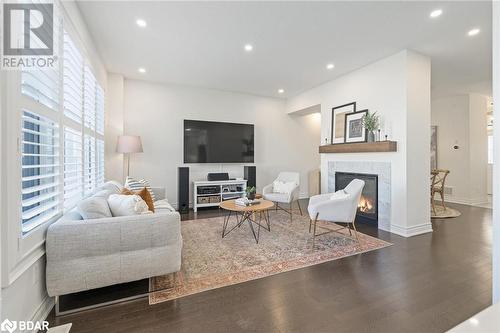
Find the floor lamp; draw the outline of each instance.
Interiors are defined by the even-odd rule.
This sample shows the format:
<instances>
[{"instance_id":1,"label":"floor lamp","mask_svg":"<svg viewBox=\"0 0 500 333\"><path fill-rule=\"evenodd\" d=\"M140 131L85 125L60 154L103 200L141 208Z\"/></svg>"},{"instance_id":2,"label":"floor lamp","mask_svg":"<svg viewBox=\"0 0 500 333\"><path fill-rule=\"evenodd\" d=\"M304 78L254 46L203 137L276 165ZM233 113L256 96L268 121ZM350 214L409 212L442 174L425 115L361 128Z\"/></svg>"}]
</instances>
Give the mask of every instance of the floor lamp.
<instances>
[{"instance_id":1,"label":"floor lamp","mask_svg":"<svg viewBox=\"0 0 500 333\"><path fill-rule=\"evenodd\" d=\"M138 153L143 152L142 142L140 136L124 135L120 135L122 136L118 136L116 152L126 154L127 162L127 176L129 176L130 166L130 153Z\"/></svg>"}]
</instances>

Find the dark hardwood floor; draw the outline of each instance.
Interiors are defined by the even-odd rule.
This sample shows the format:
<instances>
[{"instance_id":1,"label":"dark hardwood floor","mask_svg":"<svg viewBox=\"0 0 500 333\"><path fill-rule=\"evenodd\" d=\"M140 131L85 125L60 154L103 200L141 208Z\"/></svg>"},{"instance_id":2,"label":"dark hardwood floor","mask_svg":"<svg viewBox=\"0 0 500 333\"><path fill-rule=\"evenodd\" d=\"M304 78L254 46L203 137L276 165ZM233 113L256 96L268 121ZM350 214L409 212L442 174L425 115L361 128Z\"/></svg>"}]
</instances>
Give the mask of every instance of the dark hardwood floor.
<instances>
[{"instance_id":1,"label":"dark hardwood floor","mask_svg":"<svg viewBox=\"0 0 500 333\"><path fill-rule=\"evenodd\" d=\"M73 322L71 333L92 332L336 332L444 332L491 304L491 210L482 208L459 205L451 205L463 213L459 218L433 221L434 232L410 238L404 238L366 226L360 226L360 231L394 243L390 247L248 282L205 292L152 306L144 299L56 318L50 316L51 325ZM198 213L197 217L219 216L218 209ZM192 213L182 219L194 218Z\"/></svg>"}]
</instances>

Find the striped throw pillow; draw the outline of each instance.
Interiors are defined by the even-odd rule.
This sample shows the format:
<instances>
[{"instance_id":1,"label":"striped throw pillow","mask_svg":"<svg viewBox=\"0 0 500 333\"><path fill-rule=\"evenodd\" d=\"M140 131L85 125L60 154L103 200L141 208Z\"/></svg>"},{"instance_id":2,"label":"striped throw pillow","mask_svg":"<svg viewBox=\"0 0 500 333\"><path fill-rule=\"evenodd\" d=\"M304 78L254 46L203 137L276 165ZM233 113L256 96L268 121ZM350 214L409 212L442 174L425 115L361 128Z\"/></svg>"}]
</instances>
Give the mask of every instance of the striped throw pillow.
<instances>
[{"instance_id":1,"label":"striped throw pillow","mask_svg":"<svg viewBox=\"0 0 500 333\"><path fill-rule=\"evenodd\" d=\"M150 194L153 201L153 202L156 201L155 195L149 183L149 182L144 179L137 180L129 176L127 176L125 184L125 188L127 188L130 190L135 191L139 191L143 189L145 187L148 191Z\"/></svg>"}]
</instances>

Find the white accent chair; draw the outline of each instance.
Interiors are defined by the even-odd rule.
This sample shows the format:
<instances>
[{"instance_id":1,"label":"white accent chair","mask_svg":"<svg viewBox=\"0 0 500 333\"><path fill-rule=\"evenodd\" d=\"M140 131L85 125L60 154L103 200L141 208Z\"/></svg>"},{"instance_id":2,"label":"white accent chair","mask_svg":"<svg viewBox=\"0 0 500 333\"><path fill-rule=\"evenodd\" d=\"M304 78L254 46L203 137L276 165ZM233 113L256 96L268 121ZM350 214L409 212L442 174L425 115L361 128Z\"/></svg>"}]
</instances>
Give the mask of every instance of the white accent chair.
<instances>
[{"instance_id":1,"label":"white accent chair","mask_svg":"<svg viewBox=\"0 0 500 333\"><path fill-rule=\"evenodd\" d=\"M275 203L276 210L280 209L290 214L290 221L292 221L293 210L293 203L296 202L299 208L300 213L302 216L302 212L300 204L298 200L300 191L300 174L297 172L281 172L278 176L275 181L279 181L287 183L294 181L295 185L289 193L278 193L274 192L274 183L268 185L263 188L263 199L271 201ZM278 204L288 204L289 206L288 210Z\"/></svg>"},{"instance_id":2,"label":"white accent chair","mask_svg":"<svg viewBox=\"0 0 500 333\"><path fill-rule=\"evenodd\" d=\"M310 218L309 232L311 232L311 225L313 225L313 249L315 242L315 237L332 232L336 232L345 228L349 229L349 233L352 237L351 226L352 224L356 240L359 241L355 224L355 219L359 202L365 183L364 181L358 179L354 179L346 186L344 190L347 195L346 197L337 199L331 199L333 193L323 194L311 197L309 202L308 211ZM327 229L327 231L316 235L316 226L318 220L336 223L346 223L346 226L339 228L333 229L321 227L323 229Z\"/></svg>"}]
</instances>

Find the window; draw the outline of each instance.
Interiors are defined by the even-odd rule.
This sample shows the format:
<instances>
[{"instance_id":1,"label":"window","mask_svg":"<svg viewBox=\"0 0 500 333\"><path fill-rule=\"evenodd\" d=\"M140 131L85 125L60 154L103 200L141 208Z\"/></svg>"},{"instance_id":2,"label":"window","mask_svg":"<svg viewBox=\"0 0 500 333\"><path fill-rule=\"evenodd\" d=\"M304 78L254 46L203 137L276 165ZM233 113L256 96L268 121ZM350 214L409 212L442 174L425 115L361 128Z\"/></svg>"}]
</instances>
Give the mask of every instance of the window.
<instances>
[{"instance_id":1,"label":"window","mask_svg":"<svg viewBox=\"0 0 500 333\"><path fill-rule=\"evenodd\" d=\"M60 168L59 151L59 133L58 124L51 120L41 116L33 112L23 111L22 116L22 212L22 232L25 233L33 229L39 225L49 220L60 212L59 203L59 172Z\"/></svg>"},{"instance_id":2,"label":"window","mask_svg":"<svg viewBox=\"0 0 500 333\"><path fill-rule=\"evenodd\" d=\"M82 173L83 169L82 154L82 133L68 127L65 127L64 132L64 206L65 210L70 209L76 205L77 201L83 197L83 177Z\"/></svg>"},{"instance_id":3,"label":"window","mask_svg":"<svg viewBox=\"0 0 500 333\"><path fill-rule=\"evenodd\" d=\"M65 211L72 209L83 196L91 192L104 183L104 152L105 147L104 136L104 91L97 82L91 68L86 64L86 60L68 33L64 32L62 48L62 72L57 66L52 69L34 70L22 70L21 75L21 94L20 98L22 123L21 133L22 159L21 199L22 203L21 217L23 234L27 233L38 226L55 218ZM39 103L34 103L25 99L32 99Z\"/></svg>"},{"instance_id":4,"label":"window","mask_svg":"<svg viewBox=\"0 0 500 333\"><path fill-rule=\"evenodd\" d=\"M85 66L84 73L84 86L83 90L84 94L84 108L85 122L84 121L85 127L95 131L96 115L96 83L95 78L92 72L88 66Z\"/></svg>"},{"instance_id":5,"label":"window","mask_svg":"<svg viewBox=\"0 0 500 333\"><path fill-rule=\"evenodd\" d=\"M91 193L95 189L97 185L97 166L96 159L95 138L89 135L85 135L84 146L84 153L85 157L84 164L84 190L85 194Z\"/></svg>"},{"instance_id":6,"label":"window","mask_svg":"<svg viewBox=\"0 0 500 333\"><path fill-rule=\"evenodd\" d=\"M59 74L56 66L52 69L41 70L37 69L23 70L21 76L21 92L25 95L30 97L42 104L54 110L57 110L59 106Z\"/></svg>"},{"instance_id":7,"label":"window","mask_svg":"<svg viewBox=\"0 0 500 333\"><path fill-rule=\"evenodd\" d=\"M83 58L67 33L64 33L64 74L63 79L64 101L64 115L73 120L79 123L82 123L83 93Z\"/></svg>"},{"instance_id":8,"label":"window","mask_svg":"<svg viewBox=\"0 0 500 333\"><path fill-rule=\"evenodd\" d=\"M104 163L105 151L104 140L98 139L97 142L97 186L104 184Z\"/></svg>"},{"instance_id":9,"label":"window","mask_svg":"<svg viewBox=\"0 0 500 333\"><path fill-rule=\"evenodd\" d=\"M104 121L105 123L104 116L104 93L102 88L98 85L96 87L96 132L102 135L104 134Z\"/></svg>"}]
</instances>

